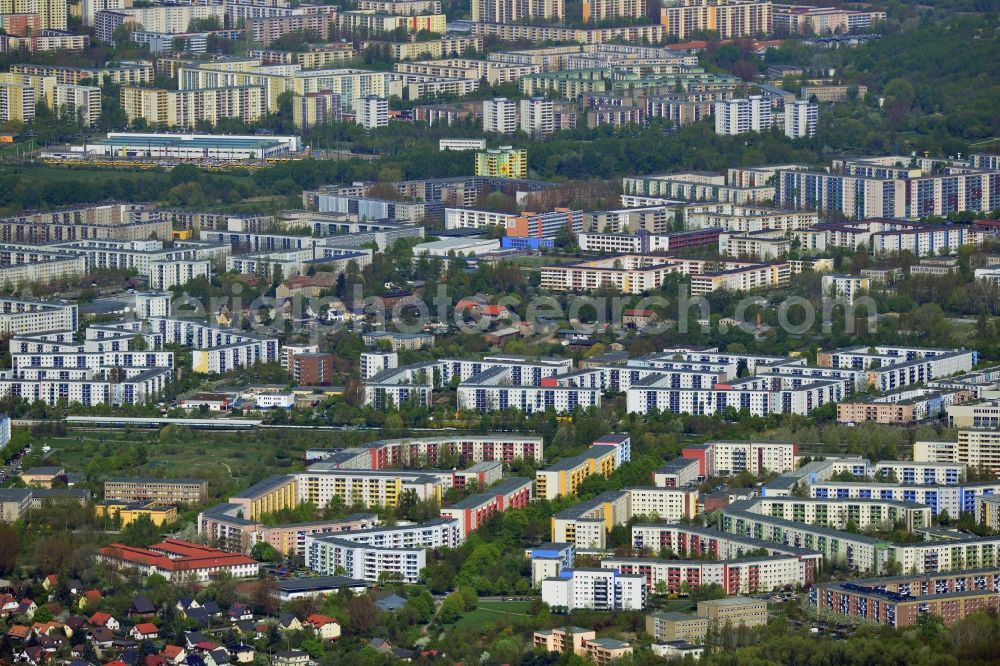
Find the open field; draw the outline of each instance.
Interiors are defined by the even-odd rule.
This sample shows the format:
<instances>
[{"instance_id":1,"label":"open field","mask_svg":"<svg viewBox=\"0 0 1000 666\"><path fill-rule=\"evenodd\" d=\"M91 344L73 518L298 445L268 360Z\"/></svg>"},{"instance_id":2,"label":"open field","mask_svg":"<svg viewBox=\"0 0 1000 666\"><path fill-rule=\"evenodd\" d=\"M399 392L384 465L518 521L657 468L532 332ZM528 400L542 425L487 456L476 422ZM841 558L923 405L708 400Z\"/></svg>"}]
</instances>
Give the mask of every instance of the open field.
<instances>
[{"instance_id":1,"label":"open field","mask_svg":"<svg viewBox=\"0 0 1000 666\"><path fill-rule=\"evenodd\" d=\"M34 455L40 455L43 445L52 447L46 459L62 466L69 472L84 472L94 482L112 476L192 477L208 479L210 499L219 499L271 475L287 473L303 468L304 454L307 448L348 446L372 438L373 434L332 431L263 431L228 433L196 431L170 426L160 431L131 430L117 431L89 430L72 430L64 436L39 436L33 440Z\"/></svg>"},{"instance_id":2,"label":"open field","mask_svg":"<svg viewBox=\"0 0 1000 666\"><path fill-rule=\"evenodd\" d=\"M480 601L476 609L463 615L454 625L458 629L467 628L492 623L502 619L512 620L530 618L529 611L532 602L518 601L507 602L497 601Z\"/></svg>"}]
</instances>

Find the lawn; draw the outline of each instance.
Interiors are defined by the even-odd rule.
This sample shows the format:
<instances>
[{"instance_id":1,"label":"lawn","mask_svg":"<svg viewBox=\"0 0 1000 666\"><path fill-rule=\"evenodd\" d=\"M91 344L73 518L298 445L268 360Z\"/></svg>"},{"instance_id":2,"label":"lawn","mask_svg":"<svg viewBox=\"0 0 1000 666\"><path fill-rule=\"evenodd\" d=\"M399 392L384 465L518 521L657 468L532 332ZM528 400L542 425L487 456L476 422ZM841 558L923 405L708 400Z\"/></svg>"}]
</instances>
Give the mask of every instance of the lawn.
<instances>
[{"instance_id":1,"label":"lawn","mask_svg":"<svg viewBox=\"0 0 1000 666\"><path fill-rule=\"evenodd\" d=\"M498 601L480 601L476 609L463 615L455 624L455 628L468 628L485 624L489 624L505 619L512 621L531 617L529 613L531 602L521 601L504 602Z\"/></svg>"},{"instance_id":2,"label":"lawn","mask_svg":"<svg viewBox=\"0 0 1000 666\"><path fill-rule=\"evenodd\" d=\"M0 156L10 156L12 157L18 154L33 150L38 148L34 139L30 139L25 141L8 144L0 144Z\"/></svg>"},{"instance_id":3,"label":"lawn","mask_svg":"<svg viewBox=\"0 0 1000 666\"><path fill-rule=\"evenodd\" d=\"M35 438L32 457L41 456L41 447L50 446L49 460L64 467L69 472L88 472L97 480L113 476L193 477L208 479L210 498L214 500L225 497L264 477L302 469L305 450L311 447L349 446L360 442L361 438L371 439L371 435L336 431L277 430L230 433L195 431L171 426L167 429L151 431L141 430L110 431L94 430L71 430L64 436L39 436ZM144 451L145 461L137 465L127 463L136 447Z\"/></svg>"},{"instance_id":4,"label":"lawn","mask_svg":"<svg viewBox=\"0 0 1000 666\"><path fill-rule=\"evenodd\" d=\"M651 604L659 611L664 612L694 612L696 608L696 603L689 598L665 599L654 598Z\"/></svg>"}]
</instances>

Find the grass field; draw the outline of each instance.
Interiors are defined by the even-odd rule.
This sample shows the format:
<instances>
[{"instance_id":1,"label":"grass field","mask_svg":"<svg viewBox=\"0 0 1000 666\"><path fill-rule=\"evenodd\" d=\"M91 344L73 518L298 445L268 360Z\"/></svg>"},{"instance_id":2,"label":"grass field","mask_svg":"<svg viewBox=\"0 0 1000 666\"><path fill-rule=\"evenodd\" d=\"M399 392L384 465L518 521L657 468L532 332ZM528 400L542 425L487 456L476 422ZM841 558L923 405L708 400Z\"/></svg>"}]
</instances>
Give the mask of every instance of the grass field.
<instances>
[{"instance_id":1,"label":"grass field","mask_svg":"<svg viewBox=\"0 0 1000 666\"><path fill-rule=\"evenodd\" d=\"M688 598L668 599L655 598L650 602L651 607L655 607L656 611L667 612L694 612L696 608L696 603Z\"/></svg>"},{"instance_id":2,"label":"grass field","mask_svg":"<svg viewBox=\"0 0 1000 666\"><path fill-rule=\"evenodd\" d=\"M455 628L468 628L480 625L493 623L500 620L515 620L529 618L530 602L520 601L505 602L497 601L480 601L476 609L463 615L455 624Z\"/></svg>"},{"instance_id":3,"label":"grass field","mask_svg":"<svg viewBox=\"0 0 1000 666\"><path fill-rule=\"evenodd\" d=\"M36 149L37 145L34 139L29 139L28 141L6 144L0 144L0 156L13 156Z\"/></svg>"},{"instance_id":4,"label":"grass field","mask_svg":"<svg viewBox=\"0 0 1000 666\"><path fill-rule=\"evenodd\" d=\"M311 447L349 446L363 441L360 433L333 431L278 431L231 433L220 433L168 428L160 431L120 431L72 430L65 436L39 436L35 438L33 456L39 455L43 446L50 446L49 460L63 466L68 472L86 472L98 479L108 476L203 477L208 480L210 497L214 499L226 496L264 477L302 469L305 450ZM138 447L145 452L145 462L138 465L130 464L128 457Z\"/></svg>"}]
</instances>

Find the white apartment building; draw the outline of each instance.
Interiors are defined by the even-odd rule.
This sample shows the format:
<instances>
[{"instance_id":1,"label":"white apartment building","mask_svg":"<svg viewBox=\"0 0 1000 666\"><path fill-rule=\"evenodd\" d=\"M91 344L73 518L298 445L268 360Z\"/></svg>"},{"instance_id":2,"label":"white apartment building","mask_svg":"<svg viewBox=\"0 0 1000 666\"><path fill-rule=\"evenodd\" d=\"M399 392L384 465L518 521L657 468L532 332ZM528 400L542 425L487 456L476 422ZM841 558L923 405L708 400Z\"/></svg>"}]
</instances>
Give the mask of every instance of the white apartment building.
<instances>
[{"instance_id":1,"label":"white apartment building","mask_svg":"<svg viewBox=\"0 0 1000 666\"><path fill-rule=\"evenodd\" d=\"M580 568L562 571L560 577L542 579L542 601L551 607L567 610L584 609L609 611L616 610L640 610L646 607L647 595L646 576L622 574L610 569L599 569Z\"/></svg>"},{"instance_id":2,"label":"white apartment building","mask_svg":"<svg viewBox=\"0 0 1000 666\"><path fill-rule=\"evenodd\" d=\"M72 113L75 118L80 118L86 127L92 127L99 121L101 113L101 89L97 86L92 86L65 84L56 84L54 91L54 97L55 111L62 113L64 109Z\"/></svg>"},{"instance_id":3,"label":"white apartment building","mask_svg":"<svg viewBox=\"0 0 1000 666\"><path fill-rule=\"evenodd\" d=\"M668 521L693 518L697 512L698 491L673 488L636 487L628 489L631 516L641 515L655 517Z\"/></svg>"},{"instance_id":4,"label":"white apartment building","mask_svg":"<svg viewBox=\"0 0 1000 666\"><path fill-rule=\"evenodd\" d=\"M216 18L222 28L225 24L226 8L222 5L170 5L139 8L123 8L111 10L101 10L95 13L94 23L96 37L105 43L114 44L113 34L116 29L126 23L140 25L146 32L169 33L186 33L192 19L203 19Z\"/></svg>"},{"instance_id":5,"label":"white apartment building","mask_svg":"<svg viewBox=\"0 0 1000 666\"><path fill-rule=\"evenodd\" d=\"M721 228L724 232L741 233L751 233L769 230L793 232L818 224L819 220L817 213L808 211L791 211L726 203L696 204L684 208L685 225L689 228Z\"/></svg>"},{"instance_id":6,"label":"white apartment building","mask_svg":"<svg viewBox=\"0 0 1000 666\"><path fill-rule=\"evenodd\" d=\"M807 567L795 556L769 556L763 557L709 561L695 561L617 557L601 558L601 568L617 570L622 573L645 576L648 590L666 589L668 594L679 594L684 587L692 590L702 586L717 584L729 595L761 593L777 589L809 585L806 577Z\"/></svg>"},{"instance_id":7,"label":"white apartment building","mask_svg":"<svg viewBox=\"0 0 1000 666\"><path fill-rule=\"evenodd\" d=\"M461 542L458 520L439 518L424 523L392 527L377 527L369 530L351 531L328 535L307 535L305 541L305 564L312 570L323 575L342 575L352 578L374 582L379 581L380 576L388 574L405 583L419 582L420 572L426 565L426 550L430 548L457 547Z\"/></svg>"},{"instance_id":8,"label":"white apartment building","mask_svg":"<svg viewBox=\"0 0 1000 666\"><path fill-rule=\"evenodd\" d=\"M711 476L736 475L747 470L756 476L769 472L783 473L794 469L798 445L790 442L739 442L720 441L710 442L712 466L705 471Z\"/></svg>"},{"instance_id":9,"label":"white apartment building","mask_svg":"<svg viewBox=\"0 0 1000 666\"><path fill-rule=\"evenodd\" d=\"M824 526L836 529L846 529L852 521L859 529L890 527L901 522L908 531L930 526L932 513L931 507L925 505L888 499L849 499L841 498L761 497L752 500L751 512L793 521Z\"/></svg>"},{"instance_id":10,"label":"white apartment building","mask_svg":"<svg viewBox=\"0 0 1000 666\"><path fill-rule=\"evenodd\" d=\"M497 98L483 101L483 131L487 133L506 134L512 134L518 130L518 111L516 102L506 98Z\"/></svg>"},{"instance_id":11,"label":"white apartment building","mask_svg":"<svg viewBox=\"0 0 1000 666\"><path fill-rule=\"evenodd\" d=\"M874 499L913 503L928 506L935 516L945 512L950 516L975 510L975 497L1000 493L1000 481L973 483L958 485L912 485L897 483L874 483L862 481L854 481L848 482L827 480L810 484L809 491L811 497L822 499L834 498L839 499Z\"/></svg>"},{"instance_id":12,"label":"white apartment building","mask_svg":"<svg viewBox=\"0 0 1000 666\"><path fill-rule=\"evenodd\" d=\"M823 294L852 304L856 297L870 290L871 283L869 278L842 274L822 275L821 282Z\"/></svg>"},{"instance_id":13,"label":"white apartment building","mask_svg":"<svg viewBox=\"0 0 1000 666\"><path fill-rule=\"evenodd\" d=\"M901 461L883 460L875 464L874 473L876 477L887 478L894 476L899 483L910 485L957 485L962 482L966 471L966 465L959 463L929 462Z\"/></svg>"},{"instance_id":14,"label":"white apartment building","mask_svg":"<svg viewBox=\"0 0 1000 666\"><path fill-rule=\"evenodd\" d=\"M443 138L439 140L439 151L451 150L454 151L477 150L486 150L487 144L485 139Z\"/></svg>"},{"instance_id":15,"label":"white apartment building","mask_svg":"<svg viewBox=\"0 0 1000 666\"><path fill-rule=\"evenodd\" d=\"M648 413L654 409L679 413L710 415L723 412L730 407L737 410L748 410L752 415L764 416L774 413L792 413L805 415L826 403L841 400L844 395L842 382L820 380L804 383L799 379L771 376L755 379L746 379L710 389L681 389L671 386L670 381L662 377L652 376L638 385L634 385L626 391L627 410L632 413Z\"/></svg>"},{"instance_id":16,"label":"white apartment building","mask_svg":"<svg viewBox=\"0 0 1000 666\"><path fill-rule=\"evenodd\" d=\"M748 132L758 132L767 131L772 126L772 112L769 100L761 96L748 96L750 97L716 101L714 105L715 133L726 135L736 135Z\"/></svg>"},{"instance_id":17,"label":"white apartment building","mask_svg":"<svg viewBox=\"0 0 1000 666\"><path fill-rule=\"evenodd\" d=\"M169 317L171 314L171 302L172 296L168 293L146 292L137 292L135 295L135 303L134 314L137 319L148 319L152 317Z\"/></svg>"},{"instance_id":18,"label":"white apartment building","mask_svg":"<svg viewBox=\"0 0 1000 666\"><path fill-rule=\"evenodd\" d=\"M1000 475L1000 430L959 430L956 442L918 441L914 443L913 456L915 462L958 463L974 468L982 467L991 470L995 474Z\"/></svg>"},{"instance_id":19,"label":"white apartment building","mask_svg":"<svg viewBox=\"0 0 1000 666\"><path fill-rule=\"evenodd\" d=\"M153 368L124 379L109 379L107 371L78 373L63 371L66 375L77 375L67 378L49 378L21 377L14 371L8 370L0 371L0 397L18 396L33 402L39 400L51 405L57 405L62 401L79 403L86 406L103 405L143 404L157 398L171 379L172 370L168 368Z\"/></svg>"},{"instance_id":20,"label":"white apartment building","mask_svg":"<svg viewBox=\"0 0 1000 666\"><path fill-rule=\"evenodd\" d=\"M387 126L389 121L388 110L388 100L383 97L370 95L363 98L355 100L355 105L356 123L369 130L381 127Z\"/></svg>"},{"instance_id":21,"label":"white apartment building","mask_svg":"<svg viewBox=\"0 0 1000 666\"><path fill-rule=\"evenodd\" d=\"M398 352L362 352L360 359L360 371L361 377L364 381L385 370L399 367Z\"/></svg>"},{"instance_id":22,"label":"white apartment building","mask_svg":"<svg viewBox=\"0 0 1000 666\"><path fill-rule=\"evenodd\" d=\"M653 480L656 487L666 488L683 487L696 481L699 477L699 465L697 460L685 458L676 458L653 472Z\"/></svg>"},{"instance_id":23,"label":"white apartment building","mask_svg":"<svg viewBox=\"0 0 1000 666\"><path fill-rule=\"evenodd\" d=\"M30 299L8 298L0 298L0 334L12 336L52 331L75 331L79 325L78 305L74 303L61 303L54 301L39 301Z\"/></svg>"},{"instance_id":24,"label":"white apartment building","mask_svg":"<svg viewBox=\"0 0 1000 666\"><path fill-rule=\"evenodd\" d=\"M520 130L534 137L544 137L554 132L554 105L553 100L542 97L533 97L526 99L520 100Z\"/></svg>"},{"instance_id":25,"label":"white apartment building","mask_svg":"<svg viewBox=\"0 0 1000 666\"><path fill-rule=\"evenodd\" d=\"M211 262L207 260L169 260L167 261L154 261L149 263L149 288L157 290L168 290L176 286L181 286L196 278L202 278L211 279Z\"/></svg>"},{"instance_id":26,"label":"white apartment building","mask_svg":"<svg viewBox=\"0 0 1000 666\"><path fill-rule=\"evenodd\" d=\"M222 373L240 367L245 367L259 363L279 362L279 345L277 339L261 337L233 329L224 329L190 320L170 318L154 317L149 319L150 330L161 335L165 344L180 344L192 348L192 371L203 373Z\"/></svg>"},{"instance_id":27,"label":"white apartment building","mask_svg":"<svg viewBox=\"0 0 1000 666\"><path fill-rule=\"evenodd\" d=\"M792 139L811 137L815 136L818 120L818 105L807 100L798 100L784 104L784 134Z\"/></svg>"},{"instance_id":28,"label":"white apartment building","mask_svg":"<svg viewBox=\"0 0 1000 666\"><path fill-rule=\"evenodd\" d=\"M641 487L617 491L609 491L557 513L552 519L552 542L573 543L579 548L589 548L604 549L607 544L607 535L614 526L624 525L635 516L644 516L654 519L673 522L694 517L697 513L698 491L689 489Z\"/></svg>"},{"instance_id":29,"label":"white apartment building","mask_svg":"<svg viewBox=\"0 0 1000 666\"><path fill-rule=\"evenodd\" d=\"M505 229L509 221L518 217L513 214L500 212L467 208L445 208L445 229L457 229L468 228L479 229L491 226L500 226Z\"/></svg>"},{"instance_id":30,"label":"white apartment building","mask_svg":"<svg viewBox=\"0 0 1000 666\"><path fill-rule=\"evenodd\" d=\"M718 242L719 254L739 258L748 258L766 261L776 259L791 252L792 242L782 231L764 231L747 234L737 233L720 233Z\"/></svg>"}]
</instances>

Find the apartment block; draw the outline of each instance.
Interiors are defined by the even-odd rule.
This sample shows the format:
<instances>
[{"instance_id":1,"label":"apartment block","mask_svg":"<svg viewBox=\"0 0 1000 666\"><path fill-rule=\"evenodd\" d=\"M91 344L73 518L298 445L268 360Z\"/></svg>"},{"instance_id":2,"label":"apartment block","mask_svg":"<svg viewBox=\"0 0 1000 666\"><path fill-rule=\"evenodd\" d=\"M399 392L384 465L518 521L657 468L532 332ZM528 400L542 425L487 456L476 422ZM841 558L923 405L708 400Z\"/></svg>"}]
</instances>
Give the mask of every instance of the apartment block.
<instances>
[{"instance_id":1,"label":"apartment block","mask_svg":"<svg viewBox=\"0 0 1000 666\"><path fill-rule=\"evenodd\" d=\"M267 542L283 555L305 555L305 538L309 536L370 529L378 525L378 516L374 514L352 514L339 519L301 523L265 525L257 520L244 517L243 506L239 504L223 503L202 511L198 517L198 530L200 534L219 544L222 549L228 552L250 553L253 545L261 541Z\"/></svg>"},{"instance_id":2,"label":"apartment block","mask_svg":"<svg viewBox=\"0 0 1000 666\"><path fill-rule=\"evenodd\" d=\"M264 88L257 86L235 86L229 87L175 90L148 88L122 87L121 100L122 107L131 121L142 117L149 125L164 125L170 127L192 127L201 120L214 124L225 118L237 118L248 124L256 122L268 113L267 99Z\"/></svg>"},{"instance_id":3,"label":"apartment block","mask_svg":"<svg viewBox=\"0 0 1000 666\"><path fill-rule=\"evenodd\" d=\"M885 20L887 14L883 11L857 11L831 7L817 7L806 5L782 4L772 4L773 30L779 34L797 35L808 34L816 35L849 33L854 31L868 29L873 23Z\"/></svg>"},{"instance_id":4,"label":"apartment block","mask_svg":"<svg viewBox=\"0 0 1000 666\"><path fill-rule=\"evenodd\" d=\"M929 165L900 169L884 164L889 158L855 160L839 165L840 169L831 173L803 170L779 170L774 202L779 206L842 213L847 217L867 221L868 232L898 232L884 241L878 236L858 241L866 243L874 254L901 249L912 249L919 256L930 254L921 248L900 246L899 232L903 232L912 245L916 239L933 243L938 235L951 249L972 241L978 232L968 229L920 228L916 226L889 222L887 218L903 220L968 211L988 211L995 202L1000 185L995 172L948 166L941 172L933 172ZM909 158L895 158L905 163Z\"/></svg>"},{"instance_id":5,"label":"apartment block","mask_svg":"<svg viewBox=\"0 0 1000 666\"><path fill-rule=\"evenodd\" d=\"M515 178L527 178L527 151L523 149L515 149L510 146L502 146L497 149L476 152L475 171L475 176Z\"/></svg>"},{"instance_id":6,"label":"apartment block","mask_svg":"<svg viewBox=\"0 0 1000 666\"><path fill-rule=\"evenodd\" d=\"M370 34L390 33L401 28L410 33L417 33L423 31L441 34L446 33L446 18L444 14L410 15L401 15L381 14L368 10L363 11L348 11L340 13L337 17L337 22L341 30L352 32L364 31Z\"/></svg>"},{"instance_id":7,"label":"apartment block","mask_svg":"<svg viewBox=\"0 0 1000 666\"><path fill-rule=\"evenodd\" d=\"M743 594L756 594L792 586L806 586L809 582L804 579L805 569L796 557L769 556L718 561L695 561L609 557L601 559L601 566L628 574L645 576L648 590L666 590L666 594L677 594L706 585L719 585L728 595Z\"/></svg>"},{"instance_id":8,"label":"apartment block","mask_svg":"<svg viewBox=\"0 0 1000 666\"><path fill-rule=\"evenodd\" d=\"M942 442L920 441L915 442L913 456L915 461L928 462L960 463L974 468L984 468L990 470L995 474L1000 475L1000 430L959 430L957 442Z\"/></svg>"},{"instance_id":9,"label":"apartment block","mask_svg":"<svg viewBox=\"0 0 1000 666\"><path fill-rule=\"evenodd\" d=\"M59 303L21 298L8 298L0 298L0 333L11 336L22 335L52 331L75 331L79 324L78 306L74 303Z\"/></svg>"},{"instance_id":10,"label":"apartment block","mask_svg":"<svg viewBox=\"0 0 1000 666\"><path fill-rule=\"evenodd\" d=\"M744 597L730 597L732 598L699 601L697 605L697 614L706 618L711 623L721 626L729 625L733 627L745 626L750 627L765 625L768 619L767 603L765 601Z\"/></svg>"},{"instance_id":11,"label":"apartment block","mask_svg":"<svg viewBox=\"0 0 1000 666\"><path fill-rule=\"evenodd\" d=\"M441 509L441 515L446 518L453 518L458 521L460 534L463 540L480 527L493 515L504 511L526 507L534 498L531 479L519 477L511 477L477 494L467 497L452 505Z\"/></svg>"},{"instance_id":12,"label":"apartment block","mask_svg":"<svg viewBox=\"0 0 1000 666\"><path fill-rule=\"evenodd\" d=\"M108 478L104 483L104 499L126 502L152 502L158 504L200 504L207 501L207 481L196 479L166 479L142 477Z\"/></svg>"},{"instance_id":13,"label":"apartment block","mask_svg":"<svg viewBox=\"0 0 1000 666\"><path fill-rule=\"evenodd\" d=\"M578 487L587 478L595 474L600 474L607 479L619 464L615 448L611 446L594 445L586 452L577 456L564 459L536 472L535 483L537 496L542 499L552 499L562 496L575 495Z\"/></svg>"},{"instance_id":14,"label":"apartment block","mask_svg":"<svg viewBox=\"0 0 1000 666\"><path fill-rule=\"evenodd\" d=\"M473 34L482 37L495 36L501 40L510 42L525 41L534 43L553 42L561 43L604 44L611 42L625 42L631 44L654 44L662 42L666 31L663 25L633 25L591 29L564 27L556 25L530 25L518 23L491 22L478 22L473 24Z\"/></svg>"},{"instance_id":15,"label":"apartment block","mask_svg":"<svg viewBox=\"0 0 1000 666\"><path fill-rule=\"evenodd\" d=\"M355 100L355 113L356 123L369 130L387 126L389 122L389 115L388 100L383 97L371 95Z\"/></svg>"},{"instance_id":16,"label":"apartment block","mask_svg":"<svg viewBox=\"0 0 1000 666\"><path fill-rule=\"evenodd\" d=\"M584 0L582 7L582 21L587 22L600 22L623 18L642 18L646 16L646 0Z\"/></svg>"},{"instance_id":17,"label":"apartment block","mask_svg":"<svg viewBox=\"0 0 1000 666\"><path fill-rule=\"evenodd\" d=\"M340 95L329 91L324 92L306 93L302 95L295 96L292 104L293 122L298 129L305 129L335 122L340 122L342 118L341 100Z\"/></svg>"},{"instance_id":18,"label":"apartment block","mask_svg":"<svg viewBox=\"0 0 1000 666\"><path fill-rule=\"evenodd\" d=\"M92 68L73 67L39 64L15 64L10 67L10 73L29 74L39 76L56 76L56 83L69 84L80 84L83 79L89 79L103 86L107 81L119 85L139 85L152 83L154 79L154 70L152 61L134 61L132 62L121 62L116 65L98 69Z\"/></svg>"},{"instance_id":19,"label":"apartment block","mask_svg":"<svg viewBox=\"0 0 1000 666\"><path fill-rule=\"evenodd\" d=\"M768 471L781 473L794 469L798 445L790 442L736 442L720 441L688 447L682 450L682 457L697 460L699 464L699 475L704 477L715 476L736 475L747 470L758 477Z\"/></svg>"},{"instance_id":20,"label":"apartment block","mask_svg":"<svg viewBox=\"0 0 1000 666\"><path fill-rule=\"evenodd\" d=\"M715 133L725 135L736 135L751 132L758 132L767 131L772 126L772 114L770 101L761 96L752 96L745 98L740 98L716 101L714 105Z\"/></svg>"},{"instance_id":21,"label":"apartment block","mask_svg":"<svg viewBox=\"0 0 1000 666\"><path fill-rule=\"evenodd\" d=\"M875 498L849 499L834 497L801 498L795 497L763 497L753 501L750 511L793 521L829 527L835 529L846 529L850 523L862 529L901 525L909 532L930 526L932 512L931 507L917 503Z\"/></svg>"},{"instance_id":22,"label":"apartment block","mask_svg":"<svg viewBox=\"0 0 1000 666\"><path fill-rule=\"evenodd\" d=\"M300 386L323 386L332 384L334 360L333 354L316 352L314 353L300 353L293 356L290 370L295 383Z\"/></svg>"},{"instance_id":23,"label":"apartment block","mask_svg":"<svg viewBox=\"0 0 1000 666\"><path fill-rule=\"evenodd\" d=\"M226 11L224 5L172 5L137 8L125 8L110 10L102 10L95 13L94 18L95 35L100 40L108 44L114 44L113 32L119 27L126 24L141 25L145 31L164 33L185 33L193 19L217 19L221 28L225 23Z\"/></svg>"},{"instance_id":24,"label":"apartment block","mask_svg":"<svg viewBox=\"0 0 1000 666\"><path fill-rule=\"evenodd\" d=\"M799 100L784 104L784 134L791 139L814 137L816 133L818 118L818 105L807 100Z\"/></svg>"},{"instance_id":25,"label":"apartment block","mask_svg":"<svg viewBox=\"0 0 1000 666\"><path fill-rule=\"evenodd\" d=\"M646 576L622 574L614 570L577 568L563 571L559 577L542 580L542 601L553 608L570 610L581 609L611 611L614 610L640 610L646 607L647 595Z\"/></svg>"},{"instance_id":26,"label":"apartment block","mask_svg":"<svg viewBox=\"0 0 1000 666\"><path fill-rule=\"evenodd\" d=\"M770 556L793 557L800 561L802 579L805 585L811 584L817 573L822 569L823 557L818 551L724 532L714 529L676 523L670 524L657 523L653 524L637 524L632 526L632 546L637 550L674 553L683 558L699 557L703 560L733 560L757 557L763 552Z\"/></svg>"},{"instance_id":27,"label":"apartment block","mask_svg":"<svg viewBox=\"0 0 1000 666\"><path fill-rule=\"evenodd\" d=\"M565 0L472 0L471 7L471 18L473 22L495 23L500 24L522 23L527 19L554 19L561 21L565 19Z\"/></svg>"},{"instance_id":28,"label":"apartment block","mask_svg":"<svg viewBox=\"0 0 1000 666\"><path fill-rule=\"evenodd\" d=\"M31 34L23 36L14 36L10 35L0 36L0 52L26 51L30 53L56 51L81 51L87 49L90 45L90 35L54 34Z\"/></svg>"},{"instance_id":29,"label":"apartment block","mask_svg":"<svg viewBox=\"0 0 1000 666\"><path fill-rule=\"evenodd\" d=\"M33 86L17 83L0 83L0 121L6 122L11 121L17 121L23 123L29 122L35 118L36 99L35 92Z\"/></svg>"},{"instance_id":30,"label":"apartment block","mask_svg":"<svg viewBox=\"0 0 1000 666\"><path fill-rule=\"evenodd\" d=\"M734 0L681 0L665 5L660 12L660 22L667 34L682 41L688 40L693 32L716 31L720 39L736 39L772 33L772 2Z\"/></svg>"},{"instance_id":31,"label":"apartment block","mask_svg":"<svg viewBox=\"0 0 1000 666\"><path fill-rule=\"evenodd\" d=\"M441 0L359 0L357 6L359 10L371 10L379 13L404 15L417 14L434 14L441 13Z\"/></svg>"},{"instance_id":32,"label":"apartment block","mask_svg":"<svg viewBox=\"0 0 1000 666\"><path fill-rule=\"evenodd\" d=\"M455 519L439 518L423 523L394 527L385 526L365 530L344 532L331 535L307 536L305 542L305 562L307 567L322 575L339 575L340 570L345 572L346 577L375 582L387 576L405 583L415 583L419 580L421 571L426 565L426 549L447 547L454 548L461 544L458 523Z\"/></svg>"},{"instance_id":33,"label":"apartment block","mask_svg":"<svg viewBox=\"0 0 1000 666\"><path fill-rule=\"evenodd\" d=\"M535 97L533 98L520 100L520 130L534 137L544 137L554 132L554 104L551 99Z\"/></svg>"},{"instance_id":34,"label":"apartment block","mask_svg":"<svg viewBox=\"0 0 1000 666\"><path fill-rule=\"evenodd\" d=\"M101 112L101 89L96 86L84 86L68 84L56 84L54 94L55 109L60 112L67 110L75 117L79 117L85 126L90 127L94 125L99 121Z\"/></svg>"},{"instance_id":35,"label":"apartment block","mask_svg":"<svg viewBox=\"0 0 1000 666\"><path fill-rule=\"evenodd\" d=\"M697 510L697 490L665 488L634 488L620 491L610 491L557 513L552 520L552 541L557 542L574 543L579 548L591 548L602 549L606 546L607 534L614 526L626 524L633 516L655 516L662 520L673 521L693 517Z\"/></svg>"},{"instance_id":36,"label":"apartment block","mask_svg":"<svg viewBox=\"0 0 1000 666\"><path fill-rule=\"evenodd\" d=\"M1000 496L985 495L977 497L975 510L976 522L992 530L1000 530Z\"/></svg>"},{"instance_id":37,"label":"apartment block","mask_svg":"<svg viewBox=\"0 0 1000 666\"><path fill-rule=\"evenodd\" d=\"M654 485L658 487L670 488L686 486L696 481L699 477L699 461L683 457L672 460L653 472Z\"/></svg>"},{"instance_id":38,"label":"apartment block","mask_svg":"<svg viewBox=\"0 0 1000 666\"><path fill-rule=\"evenodd\" d=\"M820 612L891 627L901 628L915 625L924 613L939 617L945 626L949 626L970 614L980 612L995 613L1000 607L1000 572L992 568L949 574L938 574L918 576L905 575L886 578L864 579L848 583L831 582L819 584L810 591L810 598Z\"/></svg>"},{"instance_id":39,"label":"apartment block","mask_svg":"<svg viewBox=\"0 0 1000 666\"><path fill-rule=\"evenodd\" d=\"M66 0L0 0L0 14L37 14L40 29L50 29L66 31L67 27L68 9Z\"/></svg>"}]
</instances>

